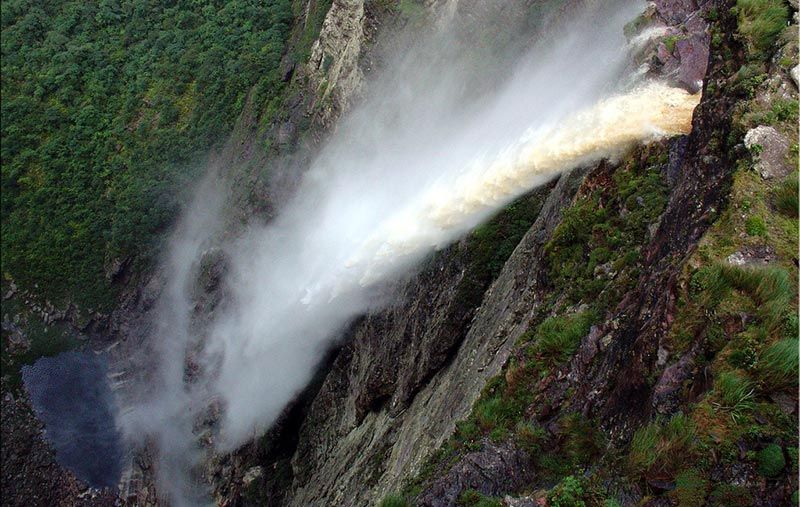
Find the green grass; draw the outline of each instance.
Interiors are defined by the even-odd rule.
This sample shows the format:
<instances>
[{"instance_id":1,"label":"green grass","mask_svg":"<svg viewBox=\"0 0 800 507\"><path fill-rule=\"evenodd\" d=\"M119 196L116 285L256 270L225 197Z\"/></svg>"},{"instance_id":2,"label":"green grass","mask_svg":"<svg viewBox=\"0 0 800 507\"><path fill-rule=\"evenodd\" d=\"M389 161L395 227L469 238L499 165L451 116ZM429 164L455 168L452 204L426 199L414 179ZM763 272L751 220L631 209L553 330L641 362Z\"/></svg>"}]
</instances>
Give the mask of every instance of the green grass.
<instances>
[{"instance_id":1,"label":"green grass","mask_svg":"<svg viewBox=\"0 0 800 507\"><path fill-rule=\"evenodd\" d=\"M796 391L798 380L798 344L799 342L797 338L786 338L771 345L763 352L757 363L758 375L767 387L773 390L788 388L793 388L792 390Z\"/></svg>"},{"instance_id":2,"label":"green grass","mask_svg":"<svg viewBox=\"0 0 800 507\"><path fill-rule=\"evenodd\" d=\"M799 189L798 178L798 173L793 173L774 190L773 197L775 206L779 212L791 218L798 218L798 193Z\"/></svg>"},{"instance_id":3,"label":"green grass","mask_svg":"<svg viewBox=\"0 0 800 507\"><path fill-rule=\"evenodd\" d=\"M395 494L389 494L380 502L379 507L409 507L410 505L408 501L403 496Z\"/></svg>"},{"instance_id":4,"label":"green grass","mask_svg":"<svg viewBox=\"0 0 800 507\"><path fill-rule=\"evenodd\" d=\"M759 473L766 477L776 477L782 474L784 469L785 469L786 463L782 448L775 444L770 444L756 454L756 459Z\"/></svg>"},{"instance_id":5,"label":"green grass","mask_svg":"<svg viewBox=\"0 0 800 507\"><path fill-rule=\"evenodd\" d=\"M787 317L793 313L792 302L795 297L795 289L790 275L785 269L778 267L740 267L719 263L699 269L692 278L691 285L694 291L705 300L701 303L708 308L716 306L734 290L742 291L752 298L756 306L756 311L769 332L785 327Z\"/></svg>"},{"instance_id":6,"label":"green grass","mask_svg":"<svg viewBox=\"0 0 800 507\"><path fill-rule=\"evenodd\" d=\"M770 331L784 326L787 316L792 313L791 304L795 297L796 285L786 270L777 267L755 268L741 268L730 266L721 266L721 273L727 282L733 288L747 292L758 306L758 314Z\"/></svg>"},{"instance_id":7,"label":"green grass","mask_svg":"<svg viewBox=\"0 0 800 507\"><path fill-rule=\"evenodd\" d=\"M676 485L672 495L677 501L680 507L701 507L706 505L706 498L709 485L708 481L702 477L698 471L694 469L688 469L678 474L676 478Z\"/></svg>"},{"instance_id":8,"label":"green grass","mask_svg":"<svg viewBox=\"0 0 800 507\"><path fill-rule=\"evenodd\" d=\"M720 410L729 413L732 419L738 422L744 417L752 412L755 406L754 398L755 388L754 384L747 378L733 371L727 371L721 373L715 381L714 388L717 400L715 406Z\"/></svg>"},{"instance_id":9,"label":"green grass","mask_svg":"<svg viewBox=\"0 0 800 507\"><path fill-rule=\"evenodd\" d=\"M560 364L571 358L580 343L581 339L588 334L591 325L597 318L595 314L589 311L548 318L530 335L521 339L531 341L533 345L529 354L532 358L548 366L552 366Z\"/></svg>"},{"instance_id":10,"label":"green grass","mask_svg":"<svg viewBox=\"0 0 800 507\"><path fill-rule=\"evenodd\" d=\"M738 30L744 37L752 54L759 58L765 58L769 56L777 38L786 26L789 16L788 6L782 0L737 0L736 5L738 16Z\"/></svg>"},{"instance_id":11,"label":"green grass","mask_svg":"<svg viewBox=\"0 0 800 507\"><path fill-rule=\"evenodd\" d=\"M673 476L687 463L691 461L696 452L695 443L696 434L694 424L687 416L679 413L663 424L657 421L648 424L636 431L629 447L628 460L629 469L634 475L642 477L654 474Z\"/></svg>"}]
</instances>

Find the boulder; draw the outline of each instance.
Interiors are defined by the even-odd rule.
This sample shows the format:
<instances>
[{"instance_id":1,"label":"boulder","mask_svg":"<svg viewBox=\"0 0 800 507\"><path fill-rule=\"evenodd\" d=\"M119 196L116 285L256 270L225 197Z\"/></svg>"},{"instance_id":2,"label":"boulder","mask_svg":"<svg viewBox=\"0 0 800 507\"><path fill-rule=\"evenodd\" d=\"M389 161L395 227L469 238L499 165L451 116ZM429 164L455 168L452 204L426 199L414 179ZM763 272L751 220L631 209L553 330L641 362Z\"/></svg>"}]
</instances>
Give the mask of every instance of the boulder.
<instances>
[{"instance_id":1,"label":"boulder","mask_svg":"<svg viewBox=\"0 0 800 507\"><path fill-rule=\"evenodd\" d=\"M792 168L787 158L789 151L789 141L773 127L762 125L748 131L744 140L745 145L751 152L756 163L755 168L764 179L779 178L791 174Z\"/></svg>"}]
</instances>

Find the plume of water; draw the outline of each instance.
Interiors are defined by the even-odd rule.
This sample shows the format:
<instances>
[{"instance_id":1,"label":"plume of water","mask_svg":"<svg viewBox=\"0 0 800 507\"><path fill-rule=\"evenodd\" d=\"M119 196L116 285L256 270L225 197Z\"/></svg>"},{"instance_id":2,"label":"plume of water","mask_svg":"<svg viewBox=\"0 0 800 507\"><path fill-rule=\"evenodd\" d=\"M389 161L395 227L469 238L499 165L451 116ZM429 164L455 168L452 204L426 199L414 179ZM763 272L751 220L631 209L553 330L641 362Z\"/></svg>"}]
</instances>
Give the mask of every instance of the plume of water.
<instances>
[{"instance_id":1,"label":"plume of water","mask_svg":"<svg viewBox=\"0 0 800 507\"><path fill-rule=\"evenodd\" d=\"M602 11L588 11L559 29L559 35L513 59L504 75L439 33L391 58L385 72L370 84L368 93L340 125L309 169L296 194L268 226L251 227L225 248L230 267L226 282L229 301L197 338L191 324L188 288L192 263L214 232L221 200L213 184L207 184L183 219L173 242L168 264L172 276L164 299L156 340L161 367L151 380L150 394L128 408L122 421L130 436L154 435L161 455L160 474L176 503L197 502L188 473L199 454L193 422L211 406L220 411L217 432L204 437L222 451L231 450L264 431L309 381L318 362L351 319L375 306L376 288L403 273L437 248L446 246L518 196L573 167L617 155L635 143L688 132L698 97L655 81L621 89L629 46L622 27L644 7L633 2L603 2ZM184 367L188 350L193 348L200 376L188 383Z\"/></svg>"}]
</instances>

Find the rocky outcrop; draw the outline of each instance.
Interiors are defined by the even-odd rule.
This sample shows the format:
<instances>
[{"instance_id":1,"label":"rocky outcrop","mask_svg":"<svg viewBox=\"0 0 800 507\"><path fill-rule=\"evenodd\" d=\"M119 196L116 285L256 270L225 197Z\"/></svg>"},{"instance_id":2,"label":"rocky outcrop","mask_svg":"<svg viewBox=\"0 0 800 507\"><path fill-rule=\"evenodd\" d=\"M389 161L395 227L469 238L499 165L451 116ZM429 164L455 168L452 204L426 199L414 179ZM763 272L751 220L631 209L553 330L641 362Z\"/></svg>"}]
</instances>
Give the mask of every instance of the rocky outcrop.
<instances>
[{"instance_id":1,"label":"rocky outcrop","mask_svg":"<svg viewBox=\"0 0 800 507\"><path fill-rule=\"evenodd\" d=\"M636 28L641 30L637 37L646 45L640 51L638 61L649 72L669 80L693 93L698 93L701 89L708 62L710 37L707 22L704 17L705 9L712 2L697 2L693 0L660 0L652 3L644 15L636 24Z\"/></svg>"},{"instance_id":2,"label":"rocky outcrop","mask_svg":"<svg viewBox=\"0 0 800 507\"><path fill-rule=\"evenodd\" d=\"M744 139L745 146L751 151L756 162L755 168L764 179L779 178L786 176L791 173L794 169L788 159L789 151L789 141L773 127L762 125L748 131Z\"/></svg>"},{"instance_id":3,"label":"rocky outcrop","mask_svg":"<svg viewBox=\"0 0 800 507\"><path fill-rule=\"evenodd\" d=\"M529 455L508 444L498 446L487 443L483 449L468 454L443 477L437 480L417 501L418 507L444 507L454 505L463 491L471 489L489 495L498 496L507 491L517 490L532 481L533 465Z\"/></svg>"},{"instance_id":4,"label":"rocky outcrop","mask_svg":"<svg viewBox=\"0 0 800 507\"><path fill-rule=\"evenodd\" d=\"M365 24L364 0L334 0L322 26L318 39L313 44L310 57L306 68L314 94L312 108L317 110L318 119L323 127L330 127L338 116L349 108L352 101L362 85L364 75L359 63L365 39L364 22Z\"/></svg>"}]
</instances>

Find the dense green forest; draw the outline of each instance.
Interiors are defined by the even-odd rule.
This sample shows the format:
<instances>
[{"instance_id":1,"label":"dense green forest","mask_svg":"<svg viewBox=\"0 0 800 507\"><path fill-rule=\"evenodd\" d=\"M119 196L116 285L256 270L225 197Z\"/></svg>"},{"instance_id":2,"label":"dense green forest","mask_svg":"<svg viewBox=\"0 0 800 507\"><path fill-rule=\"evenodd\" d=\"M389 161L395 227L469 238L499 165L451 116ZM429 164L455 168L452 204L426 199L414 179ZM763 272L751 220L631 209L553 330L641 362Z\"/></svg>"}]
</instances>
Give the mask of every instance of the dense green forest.
<instances>
[{"instance_id":1,"label":"dense green forest","mask_svg":"<svg viewBox=\"0 0 800 507\"><path fill-rule=\"evenodd\" d=\"M111 287L103 272L112 258L144 256L180 206L182 188L198 175L204 155L226 138L250 93L261 108L279 96L283 86L279 68L289 35L292 17L291 0L186 0L147 2L143 0L59 1L5 0L2 9L2 272L26 288L38 286L38 292L58 302L68 295L85 307L100 308L114 299Z\"/></svg>"}]
</instances>

